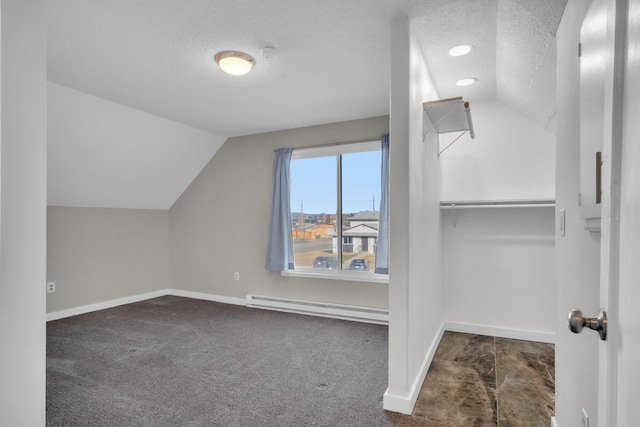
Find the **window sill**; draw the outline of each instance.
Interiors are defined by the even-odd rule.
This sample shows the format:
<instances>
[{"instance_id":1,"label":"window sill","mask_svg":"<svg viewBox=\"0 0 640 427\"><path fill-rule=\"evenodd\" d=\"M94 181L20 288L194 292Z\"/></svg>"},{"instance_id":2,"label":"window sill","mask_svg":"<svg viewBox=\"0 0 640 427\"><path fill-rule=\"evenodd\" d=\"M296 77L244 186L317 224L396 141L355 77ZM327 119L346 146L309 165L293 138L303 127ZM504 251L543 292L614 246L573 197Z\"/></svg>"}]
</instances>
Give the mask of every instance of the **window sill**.
<instances>
[{"instance_id":1,"label":"window sill","mask_svg":"<svg viewBox=\"0 0 640 427\"><path fill-rule=\"evenodd\" d=\"M370 272L331 271L323 271L315 270L310 268L306 269L298 268L300 269L292 270L282 271L280 276L289 277L297 277L321 279L364 282L373 283L380 283L389 284L389 276L385 274L378 274Z\"/></svg>"}]
</instances>

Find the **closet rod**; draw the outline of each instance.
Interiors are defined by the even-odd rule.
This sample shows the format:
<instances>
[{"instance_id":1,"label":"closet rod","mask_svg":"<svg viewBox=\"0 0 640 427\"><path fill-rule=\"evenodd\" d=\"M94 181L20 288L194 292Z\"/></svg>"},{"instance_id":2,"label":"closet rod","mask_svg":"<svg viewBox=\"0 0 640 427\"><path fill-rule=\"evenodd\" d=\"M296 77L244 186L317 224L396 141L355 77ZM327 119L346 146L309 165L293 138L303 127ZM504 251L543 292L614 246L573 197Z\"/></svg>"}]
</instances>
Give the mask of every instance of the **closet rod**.
<instances>
[{"instance_id":1,"label":"closet rod","mask_svg":"<svg viewBox=\"0 0 640 427\"><path fill-rule=\"evenodd\" d=\"M479 201L441 201L440 204L441 209L477 208L506 207L551 207L555 206L555 199L516 199L514 200L491 200Z\"/></svg>"}]
</instances>

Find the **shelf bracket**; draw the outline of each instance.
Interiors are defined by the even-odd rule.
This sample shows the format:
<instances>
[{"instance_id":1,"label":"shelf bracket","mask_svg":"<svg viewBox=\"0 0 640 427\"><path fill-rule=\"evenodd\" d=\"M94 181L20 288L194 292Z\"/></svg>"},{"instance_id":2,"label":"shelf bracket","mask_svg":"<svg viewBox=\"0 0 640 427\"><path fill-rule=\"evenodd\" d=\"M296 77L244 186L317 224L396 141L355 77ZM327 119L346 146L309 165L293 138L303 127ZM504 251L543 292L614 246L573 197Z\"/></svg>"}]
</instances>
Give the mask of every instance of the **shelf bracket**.
<instances>
[{"instance_id":1,"label":"shelf bracket","mask_svg":"<svg viewBox=\"0 0 640 427\"><path fill-rule=\"evenodd\" d=\"M451 146L458 140L466 133L469 131L467 130L465 130L450 143L442 150L438 153L438 158L439 158L441 154L445 151Z\"/></svg>"}]
</instances>

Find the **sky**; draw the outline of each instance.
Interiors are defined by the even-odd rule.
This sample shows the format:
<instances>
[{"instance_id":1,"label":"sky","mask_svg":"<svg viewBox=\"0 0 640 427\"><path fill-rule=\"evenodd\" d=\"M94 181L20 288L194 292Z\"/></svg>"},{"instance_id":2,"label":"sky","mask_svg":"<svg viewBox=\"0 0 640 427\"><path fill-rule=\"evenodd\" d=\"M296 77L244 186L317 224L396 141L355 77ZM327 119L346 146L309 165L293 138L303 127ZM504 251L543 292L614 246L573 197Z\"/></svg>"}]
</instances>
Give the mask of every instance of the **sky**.
<instances>
[{"instance_id":1,"label":"sky","mask_svg":"<svg viewBox=\"0 0 640 427\"><path fill-rule=\"evenodd\" d=\"M337 209L337 165L336 156L291 160L291 212L300 212L301 202L304 213L316 214L321 213L335 213ZM343 213L355 213L366 210L374 210L373 200L375 196L375 210L379 211L380 193L380 179L381 155L380 151L346 154L342 156L343 208Z\"/></svg>"}]
</instances>

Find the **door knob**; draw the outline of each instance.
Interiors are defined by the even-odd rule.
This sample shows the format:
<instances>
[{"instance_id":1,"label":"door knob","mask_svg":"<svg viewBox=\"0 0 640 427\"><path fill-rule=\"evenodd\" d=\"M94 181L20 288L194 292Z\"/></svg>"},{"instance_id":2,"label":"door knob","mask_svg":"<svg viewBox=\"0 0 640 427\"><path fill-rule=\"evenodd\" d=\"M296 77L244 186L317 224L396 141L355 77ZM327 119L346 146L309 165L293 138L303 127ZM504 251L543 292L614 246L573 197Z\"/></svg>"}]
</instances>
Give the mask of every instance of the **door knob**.
<instances>
[{"instance_id":1,"label":"door knob","mask_svg":"<svg viewBox=\"0 0 640 427\"><path fill-rule=\"evenodd\" d=\"M585 326L598 332L601 340L606 340L607 332L607 318L606 311L601 309L599 315L596 317L584 317L582 311L578 309L573 309L569 312L568 319L568 326L572 333L580 333Z\"/></svg>"}]
</instances>

